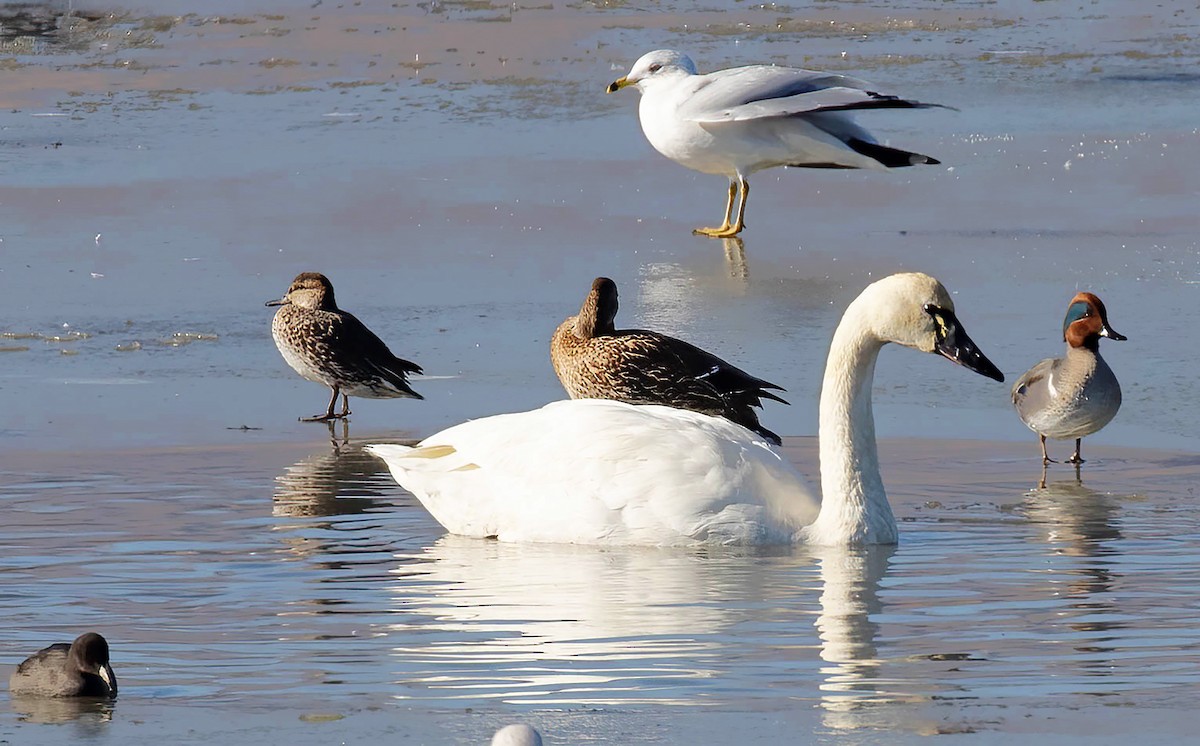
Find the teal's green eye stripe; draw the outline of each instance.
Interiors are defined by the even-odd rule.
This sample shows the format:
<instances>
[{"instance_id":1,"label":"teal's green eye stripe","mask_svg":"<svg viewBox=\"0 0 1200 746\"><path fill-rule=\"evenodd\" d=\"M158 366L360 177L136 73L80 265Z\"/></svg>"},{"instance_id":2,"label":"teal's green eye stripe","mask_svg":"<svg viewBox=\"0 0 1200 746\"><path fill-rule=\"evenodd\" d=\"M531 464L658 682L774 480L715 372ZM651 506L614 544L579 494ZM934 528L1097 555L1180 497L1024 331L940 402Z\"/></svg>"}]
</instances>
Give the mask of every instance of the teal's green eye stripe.
<instances>
[{"instance_id":1,"label":"teal's green eye stripe","mask_svg":"<svg viewBox=\"0 0 1200 746\"><path fill-rule=\"evenodd\" d=\"M1068 327L1074 322L1088 315L1089 311L1089 304L1082 302L1076 302L1069 307L1064 320L1063 330L1064 336Z\"/></svg>"}]
</instances>

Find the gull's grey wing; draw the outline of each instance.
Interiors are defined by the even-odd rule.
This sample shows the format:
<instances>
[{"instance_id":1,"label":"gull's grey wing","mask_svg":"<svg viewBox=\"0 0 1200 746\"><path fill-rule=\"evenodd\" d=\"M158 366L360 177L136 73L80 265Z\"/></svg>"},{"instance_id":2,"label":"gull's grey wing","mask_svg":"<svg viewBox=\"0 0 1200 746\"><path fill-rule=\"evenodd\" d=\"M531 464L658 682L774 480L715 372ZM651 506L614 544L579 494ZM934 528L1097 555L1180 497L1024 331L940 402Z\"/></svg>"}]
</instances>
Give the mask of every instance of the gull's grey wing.
<instances>
[{"instance_id":1,"label":"gull's grey wing","mask_svg":"<svg viewBox=\"0 0 1200 746\"><path fill-rule=\"evenodd\" d=\"M1041 361L1035 365L1015 382L1011 391L1012 401L1021 419L1026 422L1036 413L1044 409L1054 399L1054 393L1051 388L1051 377L1061 365L1061 359L1050 358Z\"/></svg>"},{"instance_id":2,"label":"gull's grey wing","mask_svg":"<svg viewBox=\"0 0 1200 746\"><path fill-rule=\"evenodd\" d=\"M695 90L677 111L682 118L699 123L717 123L833 111L876 108L916 108L939 107L873 91L869 83L848 76L784 67L752 66L722 71L699 77Z\"/></svg>"}]
</instances>

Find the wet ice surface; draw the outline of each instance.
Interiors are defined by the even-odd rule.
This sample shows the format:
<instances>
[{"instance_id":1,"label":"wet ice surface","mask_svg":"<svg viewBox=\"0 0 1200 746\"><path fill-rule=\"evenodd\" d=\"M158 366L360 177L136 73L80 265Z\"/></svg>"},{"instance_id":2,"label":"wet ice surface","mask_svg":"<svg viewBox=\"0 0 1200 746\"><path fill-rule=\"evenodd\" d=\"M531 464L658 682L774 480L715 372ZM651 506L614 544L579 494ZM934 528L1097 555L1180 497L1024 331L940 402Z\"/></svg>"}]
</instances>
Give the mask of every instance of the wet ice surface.
<instances>
[{"instance_id":1,"label":"wet ice surface","mask_svg":"<svg viewBox=\"0 0 1200 746\"><path fill-rule=\"evenodd\" d=\"M899 547L738 552L520 545L448 537L353 441L333 448L183 449L78 456L72 477L50 455L1 472L5 587L0 622L9 632L1 674L25 652L88 627L109 635L122 694L115 704L79 717L59 703L11 702L0 717L0 736L16 743L53 743L63 731L33 724L66 719L80 730L90 724L121 743L247 742L262 727L271 743L367 741L400 732L429 743L479 743L498 725L518 717L536 723L559 743L712 742L713 734L741 733L752 743L793 743L796 733L822 740L851 736L860 742L908 741L936 733L1126 737L1145 720L1111 714L1156 712L1160 728L1189 711L1200 678L1193 588L1200 577L1197 528L1190 520L1200 459L1100 447L1078 482L1072 467L1052 467L1043 490L1028 447L922 441L884 441L882 453L904 539ZM814 441L791 441L788 454L811 470ZM965 462L973 485L961 486Z\"/></svg>"},{"instance_id":2,"label":"wet ice surface","mask_svg":"<svg viewBox=\"0 0 1200 746\"><path fill-rule=\"evenodd\" d=\"M934 272L956 295L963 323L1010 379L1060 348L1061 314L1076 289L1096 290L1128 343L1103 346L1125 387L1126 408L1096 441L1193 448L1200 390L1178 352L1197 347L1192 314L1200 287L1195 201L1200 175L1192 100L1197 45L1190 15L1122 3L1085 13L1039 2L1010 7L828 3L807 12L774 6L656 14L590 5L553 9L450 3L303 8L281 4L253 14L218 8L185 16L186 4L123 17L83 52L13 56L15 85L3 93L3 271L6 299L0 332L92 335L81 341L5 340L0 387L8 415L0 434L6 448L82 447L100 430L109 443L224 442L311 438L293 418L321 410L327 394L288 371L269 342L266 300L278 297L297 271L320 270L331 276L341 303L436 378L415 383L428 401L367 402L356 408L356 429L419 435L473 416L534 406L562 396L547 364L546 341L559 320L575 311L593 276L611 275L622 291L621 325L649 326L686 337L789 389L794 407L770 407L763 421L780 433L812 434L823 350L842 307L871 279L902 268ZM725 196L721 179L688 171L655 154L637 129L635 92L601 93L644 50L666 44L688 49L705 70L758 59L856 72L891 90L961 109L867 113L861 117L883 140L939 156L946 165L881 174L773 170L756 175L744 247L690 236L691 227L712 222ZM881 361L877 410L885 434L1018 439L1028 435L1009 410L1007 392L934 360L892 353ZM218 335L212 344L161 345L178 331Z\"/></svg>"},{"instance_id":3,"label":"wet ice surface","mask_svg":"<svg viewBox=\"0 0 1200 746\"><path fill-rule=\"evenodd\" d=\"M435 3L170 3L114 15L80 13L53 32L0 33L0 216L0 497L5 509L4 665L90 625L114 636L122 697L88 735L118 732L122 742L179 742L220 722L236 742L279 730L290 743L346 732L385 736L420 712L410 738L476 743L514 711L567 741L703 742L732 722L763 742L788 742L794 730L827 738L861 726L862 740L933 732L1115 738L1178 719L1196 671L1194 462L1165 454L1200 450L1195 314L1200 286L1195 9L1183 4L826 3L639 12L623 4ZM788 389L792 407L769 404L762 421L785 435L813 434L824 349L843 307L872 279L903 268L932 272L949 286L966 329L1010 379L1061 348L1061 315L1077 288L1098 292L1127 342L1102 345L1126 395L1119 418L1084 445L1084 484L1029 496L1036 443L1010 410L1007 389L910 350L887 350L880 359L874 408L883 436L996 440L943 461L928 442L899 443L885 477L902 506L904 544L895 552L710 555L510 547L446 539L421 509L354 449L335 459L320 427L294 421L323 409L328 393L288 371L269 340L270 301L302 270L328 273L343 305L431 375L413 381L427 401L352 401L356 439L416 438L467 418L534 407L563 395L548 365L547 339L599 274L617 280L622 324L681 335ZM689 172L654 153L637 128L635 92L602 93L643 51L684 48L703 70L765 60L850 72L905 95L961 109L863 114L882 141L937 156L945 165L883 174L773 170L755 175L744 245L689 236L722 208L722 179ZM0 719L0 739L52 742L64 732L27 726L16 702Z\"/></svg>"}]
</instances>

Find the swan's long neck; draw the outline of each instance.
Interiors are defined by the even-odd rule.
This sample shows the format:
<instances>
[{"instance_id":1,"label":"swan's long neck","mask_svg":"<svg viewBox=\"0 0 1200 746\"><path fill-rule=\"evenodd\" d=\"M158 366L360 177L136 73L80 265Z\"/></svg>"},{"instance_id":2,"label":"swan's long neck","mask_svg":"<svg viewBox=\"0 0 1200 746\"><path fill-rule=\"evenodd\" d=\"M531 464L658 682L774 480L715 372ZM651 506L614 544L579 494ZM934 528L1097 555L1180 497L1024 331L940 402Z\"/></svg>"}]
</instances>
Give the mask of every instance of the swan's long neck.
<instances>
[{"instance_id":1,"label":"swan's long neck","mask_svg":"<svg viewBox=\"0 0 1200 746\"><path fill-rule=\"evenodd\" d=\"M806 529L808 542L826 544L869 543L896 543L897 529L880 475L872 407L871 391L876 361L884 342L870 330L853 303L835 333L827 362L820 400L819 432L822 504L818 519Z\"/></svg>"}]
</instances>

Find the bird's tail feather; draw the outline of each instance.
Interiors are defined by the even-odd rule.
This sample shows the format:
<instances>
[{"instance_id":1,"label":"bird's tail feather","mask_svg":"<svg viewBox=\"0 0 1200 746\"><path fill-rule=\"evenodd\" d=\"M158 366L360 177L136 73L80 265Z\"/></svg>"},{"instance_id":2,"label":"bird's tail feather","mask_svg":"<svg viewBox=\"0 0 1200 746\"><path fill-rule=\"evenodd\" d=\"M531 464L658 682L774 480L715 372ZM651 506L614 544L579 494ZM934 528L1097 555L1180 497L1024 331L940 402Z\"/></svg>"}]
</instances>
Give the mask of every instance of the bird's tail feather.
<instances>
[{"instance_id":1,"label":"bird's tail feather","mask_svg":"<svg viewBox=\"0 0 1200 746\"><path fill-rule=\"evenodd\" d=\"M856 138L849 138L846 143L849 147L860 154L874 159L886 167L893 168L905 167L922 164L933 165L940 164L940 161L929 156L886 146Z\"/></svg>"},{"instance_id":2,"label":"bird's tail feather","mask_svg":"<svg viewBox=\"0 0 1200 746\"><path fill-rule=\"evenodd\" d=\"M424 397L411 388L407 380L407 373L422 373L422 369L417 365L396 357L393 362L387 365L376 365L377 372L397 390L407 397L422 400Z\"/></svg>"}]
</instances>

